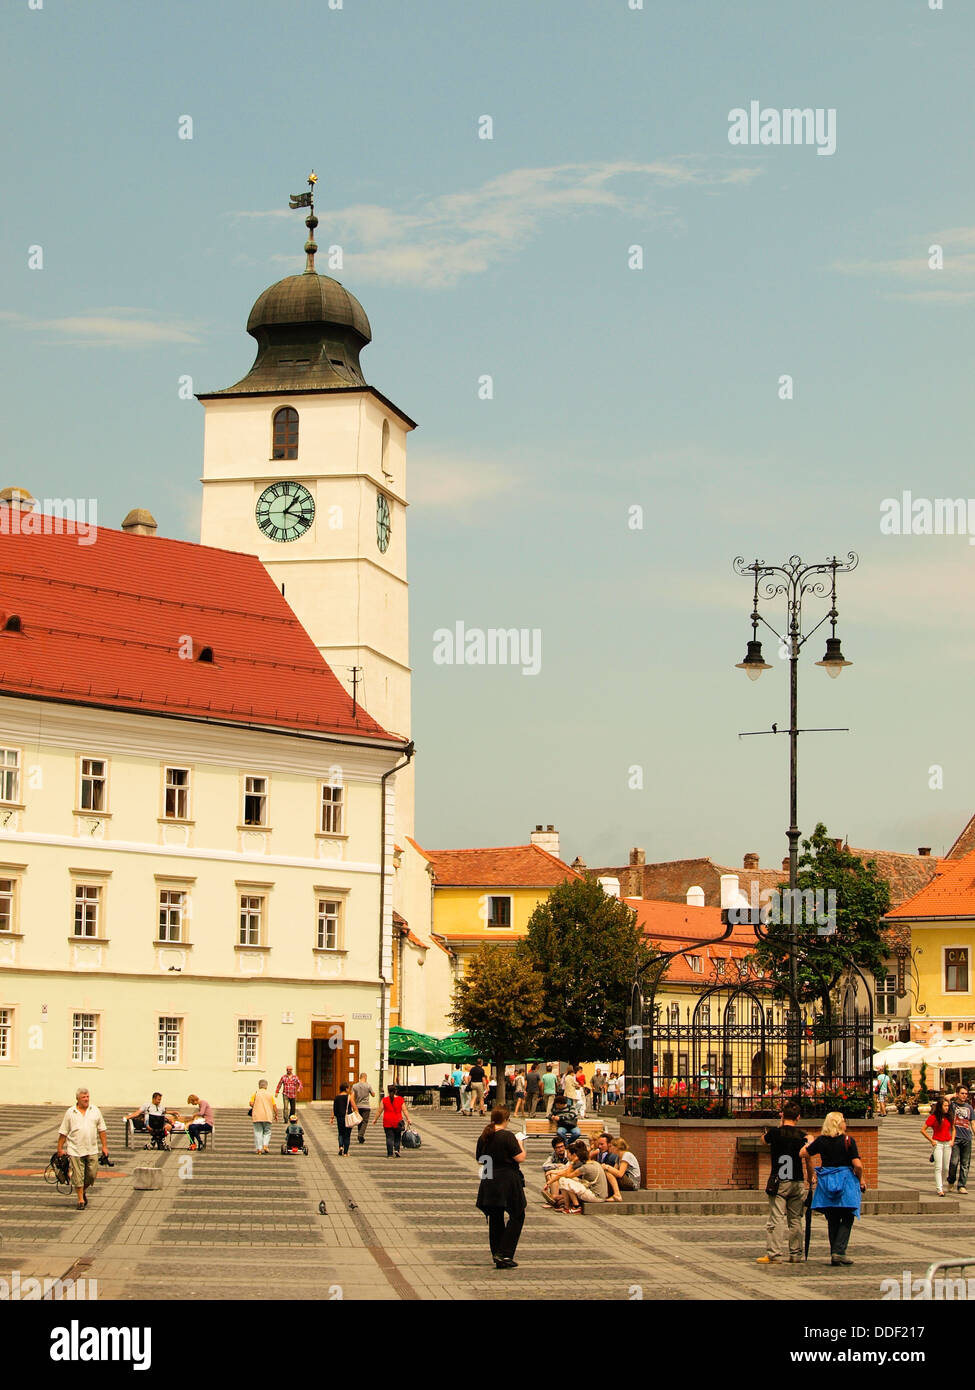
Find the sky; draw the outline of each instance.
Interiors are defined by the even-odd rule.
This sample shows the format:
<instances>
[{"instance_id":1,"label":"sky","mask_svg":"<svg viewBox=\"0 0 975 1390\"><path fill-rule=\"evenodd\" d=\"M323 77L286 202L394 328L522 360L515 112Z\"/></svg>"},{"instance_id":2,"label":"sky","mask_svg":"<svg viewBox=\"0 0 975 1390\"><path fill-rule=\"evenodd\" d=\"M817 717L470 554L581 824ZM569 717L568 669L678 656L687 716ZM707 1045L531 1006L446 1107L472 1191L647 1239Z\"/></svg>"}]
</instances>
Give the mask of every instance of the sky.
<instances>
[{"instance_id":1,"label":"sky","mask_svg":"<svg viewBox=\"0 0 975 1390\"><path fill-rule=\"evenodd\" d=\"M343 247L342 281L366 307L374 337L361 359L367 380L419 424L409 441L409 555L418 839L428 848L523 843L536 823L557 825L565 858L619 865L637 845L650 861L705 855L734 866L750 850L776 865L788 848L788 739L738 734L788 724L788 666L766 632L767 673L754 685L736 668L750 636L751 589L731 562L858 555L857 569L838 578L838 633L851 666L834 682L818 669L825 628L801 650L800 726L850 729L800 737L799 824L807 834L818 820L859 847L944 852L975 810L975 754L971 738L975 509L969 534L884 534L884 500L975 497L971 455L975 214L973 180L975 9L959 0L821 0L814 6L711 0L502 0L458 6L455 0L168 0L165 6L106 0L7 0L0 21L4 217L0 226L0 347L6 448L0 483L25 485L39 498L97 497L101 522L117 526L130 507L149 507L165 535L198 540L203 409L179 384L204 392L237 382L254 359L245 318L263 287L302 268L304 229L286 201L317 170L318 244ZM537 667L437 664L435 632L456 625L523 630L542 654ZM776 144L774 111L818 111L823 140ZM768 143L732 143L729 136L754 101ZM805 627L816 626L829 606L810 596ZM781 633L782 600L761 610Z\"/></svg>"}]
</instances>

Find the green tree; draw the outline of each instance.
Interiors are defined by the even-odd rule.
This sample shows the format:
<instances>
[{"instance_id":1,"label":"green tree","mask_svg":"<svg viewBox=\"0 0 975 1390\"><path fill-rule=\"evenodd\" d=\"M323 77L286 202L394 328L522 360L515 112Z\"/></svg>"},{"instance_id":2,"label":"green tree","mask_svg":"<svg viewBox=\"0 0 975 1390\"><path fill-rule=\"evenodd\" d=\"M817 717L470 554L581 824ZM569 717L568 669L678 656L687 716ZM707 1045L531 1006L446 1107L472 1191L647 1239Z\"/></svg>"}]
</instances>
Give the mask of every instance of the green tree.
<instances>
[{"instance_id":1,"label":"green tree","mask_svg":"<svg viewBox=\"0 0 975 1390\"><path fill-rule=\"evenodd\" d=\"M867 975L884 975L888 947L882 918L890 906L889 887L872 859L865 862L830 838L824 824L818 822L810 839L803 840L798 865L798 887L803 897L801 903L790 901L787 883L778 886L779 922L768 925L768 940L762 941L751 957L774 983L776 995L786 995L789 983L789 944L793 921L798 923L797 981L800 1002L819 1000L825 1005L837 980L851 962ZM833 919L827 924L815 920L816 909ZM835 926L835 931L825 934L822 926Z\"/></svg>"},{"instance_id":2,"label":"green tree","mask_svg":"<svg viewBox=\"0 0 975 1390\"><path fill-rule=\"evenodd\" d=\"M507 1060L527 1057L537 1050L539 1037L551 1020L546 1010L543 983L525 952L522 942L511 948L494 943L484 943L470 960L464 977L456 983L451 1016L456 1026L468 1032L471 1047L486 1059L492 1059L498 1080L497 1103L502 1104L505 1098L504 1068Z\"/></svg>"},{"instance_id":3,"label":"green tree","mask_svg":"<svg viewBox=\"0 0 975 1390\"><path fill-rule=\"evenodd\" d=\"M595 879L565 881L552 890L547 899L537 905L528 923L526 950L542 982L545 996L557 1014L540 1038L544 1054L571 1061L620 1059L624 1054L628 1005L635 973L655 959L656 953L639 929L635 911L620 900L607 895Z\"/></svg>"}]
</instances>

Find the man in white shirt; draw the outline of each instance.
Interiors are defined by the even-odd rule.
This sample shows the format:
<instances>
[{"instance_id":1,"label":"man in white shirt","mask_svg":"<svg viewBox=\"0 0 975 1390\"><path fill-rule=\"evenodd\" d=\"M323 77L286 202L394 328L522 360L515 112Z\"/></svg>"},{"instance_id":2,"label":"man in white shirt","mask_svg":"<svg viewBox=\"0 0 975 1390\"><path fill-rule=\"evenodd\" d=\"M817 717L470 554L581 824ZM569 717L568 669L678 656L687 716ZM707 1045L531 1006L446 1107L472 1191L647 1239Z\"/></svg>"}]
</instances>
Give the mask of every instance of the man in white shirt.
<instances>
[{"instance_id":1,"label":"man in white shirt","mask_svg":"<svg viewBox=\"0 0 975 1390\"><path fill-rule=\"evenodd\" d=\"M82 1087L76 1091L76 1104L66 1110L59 1132L57 1152L60 1157L66 1151L70 1162L71 1180L78 1197L77 1210L83 1210L88 1204L86 1190L96 1182L98 1165L97 1154L99 1143L106 1161L108 1154L106 1126L100 1110L91 1105L88 1089Z\"/></svg>"}]
</instances>

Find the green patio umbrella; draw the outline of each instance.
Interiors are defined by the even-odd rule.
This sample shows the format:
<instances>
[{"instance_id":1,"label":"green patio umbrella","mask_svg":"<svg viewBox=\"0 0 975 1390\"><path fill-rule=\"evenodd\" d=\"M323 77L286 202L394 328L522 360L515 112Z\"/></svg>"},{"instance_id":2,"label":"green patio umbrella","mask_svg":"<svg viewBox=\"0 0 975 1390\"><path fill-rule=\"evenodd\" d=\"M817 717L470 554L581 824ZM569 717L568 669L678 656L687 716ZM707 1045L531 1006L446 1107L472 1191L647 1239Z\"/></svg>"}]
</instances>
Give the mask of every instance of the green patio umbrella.
<instances>
[{"instance_id":1,"label":"green patio umbrella","mask_svg":"<svg viewBox=\"0 0 975 1390\"><path fill-rule=\"evenodd\" d=\"M429 1035L394 1025L389 1031L389 1039L388 1062L394 1065L413 1066L433 1065L452 1060L445 1053L439 1040Z\"/></svg>"}]
</instances>

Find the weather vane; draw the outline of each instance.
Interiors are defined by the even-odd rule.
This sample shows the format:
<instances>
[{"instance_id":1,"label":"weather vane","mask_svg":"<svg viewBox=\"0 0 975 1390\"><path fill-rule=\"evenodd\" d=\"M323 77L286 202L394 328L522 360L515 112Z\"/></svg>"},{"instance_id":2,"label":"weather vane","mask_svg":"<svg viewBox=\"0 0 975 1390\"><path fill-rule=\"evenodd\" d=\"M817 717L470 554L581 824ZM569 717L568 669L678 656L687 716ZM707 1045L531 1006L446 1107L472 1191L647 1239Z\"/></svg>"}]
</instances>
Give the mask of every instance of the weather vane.
<instances>
[{"instance_id":1,"label":"weather vane","mask_svg":"<svg viewBox=\"0 0 975 1390\"><path fill-rule=\"evenodd\" d=\"M290 195L290 209L294 210L305 207L309 208L309 214L304 223L309 230L309 235L304 248L306 255L306 273L315 273L314 257L318 248L314 238L314 230L318 224L318 220L314 212L314 190L318 179L313 169L308 178L309 191L295 195Z\"/></svg>"}]
</instances>

